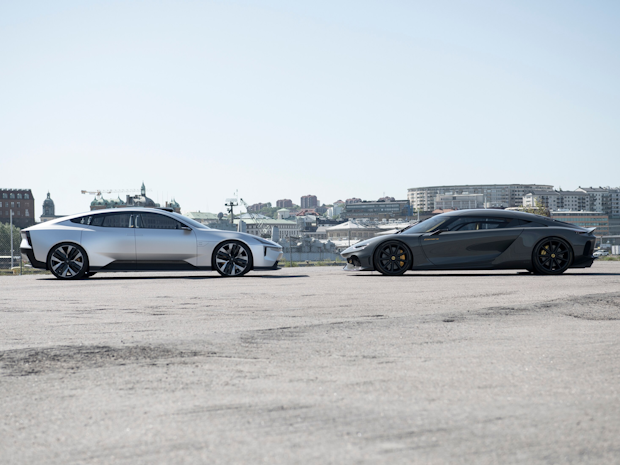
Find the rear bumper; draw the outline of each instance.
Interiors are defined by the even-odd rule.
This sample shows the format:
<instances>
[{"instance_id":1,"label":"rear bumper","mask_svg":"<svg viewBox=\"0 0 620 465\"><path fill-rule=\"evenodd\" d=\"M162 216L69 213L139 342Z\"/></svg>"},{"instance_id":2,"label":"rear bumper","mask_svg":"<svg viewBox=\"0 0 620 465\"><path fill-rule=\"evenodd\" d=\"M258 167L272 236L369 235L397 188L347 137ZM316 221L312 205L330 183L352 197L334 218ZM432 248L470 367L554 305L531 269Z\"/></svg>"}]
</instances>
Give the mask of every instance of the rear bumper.
<instances>
[{"instance_id":1,"label":"rear bumper","mask_svg":"<svg viewBox=\"0 0 620 465\"><path fill-rule=\"evenodd\" d=\"M576 258L571 266L571 268L584 268L591 267L593 263L598 257L590 256L582 256Z\"/></svg>"},{"instance_id":2,"label":"rear bumper","mask_svg":"<svg viewBox=\"0 0 620 465\"><path fill-rule=\"evenodd\" d=\"M33 268L43 269L47 269L46 263L36 260L33 249L31 248L20 248L20 252L24 258L25 258L29 261Z\"/></svg>"}]
</instances>

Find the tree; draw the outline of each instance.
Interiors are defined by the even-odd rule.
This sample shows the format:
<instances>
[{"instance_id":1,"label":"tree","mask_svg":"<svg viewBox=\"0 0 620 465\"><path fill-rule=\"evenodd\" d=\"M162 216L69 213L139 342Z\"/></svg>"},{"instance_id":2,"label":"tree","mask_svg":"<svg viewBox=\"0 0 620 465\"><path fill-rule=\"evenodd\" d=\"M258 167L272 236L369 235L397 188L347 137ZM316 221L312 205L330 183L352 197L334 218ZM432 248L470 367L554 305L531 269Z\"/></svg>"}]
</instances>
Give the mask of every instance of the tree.
<instances>
[{"instance_id":1,"label":"tree","mask_svg":"<svg viewBox=\"0 0 620 465\"><path fill-rule=\"evenodd\" d=\"M0 223L0 256L9 256L11 251L10 230L10 224ZM13 225L13 251L15 255L19 255L19 249L21 240L20 229Z\"/></svg>"},{"instance_id":2,"label":"tree","mask_svg":"<svg viewBox=\"0 0 620 465\"><path fill-rule=\"evenodd\" d=\"M550 217L550 212L548 208L544 206L543 202L539 199L537 199L536 202L536 206L534 207L523 207L523 211L527 213L537 214L535 215Z\"/></svg>"}]
</instances>

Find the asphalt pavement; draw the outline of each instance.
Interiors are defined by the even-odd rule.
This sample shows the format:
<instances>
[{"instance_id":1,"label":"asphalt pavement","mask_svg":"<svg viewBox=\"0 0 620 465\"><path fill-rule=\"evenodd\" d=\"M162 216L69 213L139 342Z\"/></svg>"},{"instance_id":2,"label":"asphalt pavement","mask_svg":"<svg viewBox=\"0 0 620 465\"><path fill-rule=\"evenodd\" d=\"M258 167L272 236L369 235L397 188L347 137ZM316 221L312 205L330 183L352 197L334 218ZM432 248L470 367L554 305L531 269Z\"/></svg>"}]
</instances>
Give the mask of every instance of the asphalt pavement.
<instances>
[{"instance_id":1,"label":"asphalt pavement","mask_svg":"<svg viewBox=\"0 0 620 465\"><path fill-rule=\"evenodd\" d=\"M63 282L49 275L0 277L0 464L61 464L246 463L293 464L297 463L544 464L620 464L620 262L596 262L592 268L549 277L513 272L411 272L402 277L386 277L373 273L348 273L334 267L301 267L249 274L243 278L222 278L215 273L130 273L99 274L85 281Z\"/></svg>"}]
</instances>

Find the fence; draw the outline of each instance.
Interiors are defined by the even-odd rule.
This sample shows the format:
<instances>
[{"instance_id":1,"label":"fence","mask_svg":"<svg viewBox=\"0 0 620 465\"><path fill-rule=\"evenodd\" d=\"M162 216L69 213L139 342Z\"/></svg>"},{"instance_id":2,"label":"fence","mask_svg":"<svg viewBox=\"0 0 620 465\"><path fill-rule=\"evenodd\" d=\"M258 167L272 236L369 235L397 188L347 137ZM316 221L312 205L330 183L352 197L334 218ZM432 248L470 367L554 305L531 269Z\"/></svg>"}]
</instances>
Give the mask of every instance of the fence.
<instances>
[{"instance_id":1,"label":"fence","mask_svg":"<svg viewBox=\"0 0 620 465\"><path fill-rule=\"evenodd\" d=\"M16 270L21 274L23 269L24 263L22 263L22 259L19 247L20 247L21 239L20 229L14 226L11 228L10 224L0 223L0 270L4 270L8 271L12 268ZM12 248L11 245L11 237L12 239Z\"/></svg>"}]
</instances>

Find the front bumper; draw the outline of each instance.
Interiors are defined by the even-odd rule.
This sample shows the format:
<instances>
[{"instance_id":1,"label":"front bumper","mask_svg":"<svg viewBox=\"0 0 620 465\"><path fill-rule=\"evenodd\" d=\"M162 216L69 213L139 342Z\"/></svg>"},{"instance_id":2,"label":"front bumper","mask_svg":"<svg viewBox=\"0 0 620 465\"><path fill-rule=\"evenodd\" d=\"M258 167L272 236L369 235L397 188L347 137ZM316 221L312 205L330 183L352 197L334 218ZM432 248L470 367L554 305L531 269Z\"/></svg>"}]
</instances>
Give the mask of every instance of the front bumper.
<instances>
[{"instance_id":1,"label":"front bumper","mask_svg":"<svg viewBox=\"0 0 620 465\"><path fill-rule=\"evenodd\" d=\"M343 269L343 270L348 271L371 271L374 269L370 261L370 257L359 257L356 255L350 255L347 257L343 257L347 259L347 263Z\"/></svg>"}]
</instances>

